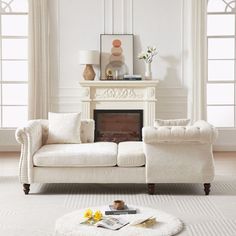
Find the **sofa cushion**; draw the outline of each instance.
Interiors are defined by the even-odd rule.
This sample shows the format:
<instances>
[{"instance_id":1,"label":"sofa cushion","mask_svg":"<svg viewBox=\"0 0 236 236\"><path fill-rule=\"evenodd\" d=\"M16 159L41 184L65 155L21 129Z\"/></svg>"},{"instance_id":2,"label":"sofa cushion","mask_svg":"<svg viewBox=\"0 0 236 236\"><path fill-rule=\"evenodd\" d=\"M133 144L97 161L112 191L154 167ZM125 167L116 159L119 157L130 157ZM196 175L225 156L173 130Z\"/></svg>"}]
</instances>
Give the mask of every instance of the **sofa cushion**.
<instances>
[{"instance_id":1,"label":"sofa cushion","mask_svg":"<svg viewBox=\"0 0 236 236\"><path fill-rule=\"evenodd\" d=\"M193 142L204 143L212 144L215 140L217 136L218 133L216 129L211 125L205 121L201 120L203 121L199 121L195 122L192 126L165 126L155 127L144 127L142 128L142 132L143 142L147 144L166 143L166 142L173 143Z\"/></svg>"},{"instance_id":2,"label":"sofa cushion","mask_svg":"<svg viewBox=\"0 0 236 236\"><path fill-rule=\"evenodd\" d=\"M81 143L93 143L94 141L94 135L95 123L93 119L83 119L85 120L81 120L80 131L80 135ZM41 119L36 121L39 121L42 127L42 143L43 145L47 144L48 135L49 131L49 121L45 119Z\"/></svg>"},{"instance_id":3,"label":"sofa cushion","mask_svg":"<svg viewBox=\"0 0 236 236\"><path fill-rule=\"evenodd\" d=\"M95 143L73 144L57 144L45 145L41 148L35 153L33 158L33 162L35 166L53 167L72 167L79 166L83 167L100 166L115 166L117 161L117 144L110 142L99 142Z\"/></svg>"},{"instance_id":4,"label":"sofa cushion","mask_svg":"<svg viewBox=\"0 0 236 236\"><path fill-rule=\"evenodd\" d=\"M142 142L128 141L127 142L123 142L119 143L118 148L118 154L117 161L117 165L123 167L135 167L144 166L145 164L145 155L143 151L143 144Z\"/></svg>"},{"instance_id":5,"label":"sofa cushion","mask_svg":"<svg viewBox=\"0 0 236 236\"><path fill-rule=\"evenodd\" d=\"M50 112L48 113L49 125L49 131L47 143L50 144L55 144L74 143L81 143L80 136L81 115L80 113L54 113Z\"/></svg>"},{"instance_id":6,"label":"sofa cushion","mask_svg":"<svg viewBox=\"0 0 236 236\"><path fill-rule=\"evenodd\" d=\"M190 125L190 119L172 119L166 120L160 119L156 119L154 123L154 127L163 126L186 126Z\"/></svg>"}]
</instances>

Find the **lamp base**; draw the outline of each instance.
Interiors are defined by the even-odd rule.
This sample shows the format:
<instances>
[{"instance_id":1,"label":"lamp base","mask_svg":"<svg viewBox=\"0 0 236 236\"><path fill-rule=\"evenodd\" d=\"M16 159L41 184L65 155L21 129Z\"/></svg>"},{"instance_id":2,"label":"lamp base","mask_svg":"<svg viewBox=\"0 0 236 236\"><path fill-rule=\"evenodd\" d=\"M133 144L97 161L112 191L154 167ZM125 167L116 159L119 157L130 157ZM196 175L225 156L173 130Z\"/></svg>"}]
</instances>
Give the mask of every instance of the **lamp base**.
<instances>
[{"instance_id":1,"label":"lamp base","mask_svg":"<svg viewBox=\"0 0 236 236\"><path fill-rule=\"evenodd\" d=\"M83 76L85 80L94 80L96 74L95 73L92 65L91 64L87 64L84 70L83 75Z\"/></svg>"}]
</instances>

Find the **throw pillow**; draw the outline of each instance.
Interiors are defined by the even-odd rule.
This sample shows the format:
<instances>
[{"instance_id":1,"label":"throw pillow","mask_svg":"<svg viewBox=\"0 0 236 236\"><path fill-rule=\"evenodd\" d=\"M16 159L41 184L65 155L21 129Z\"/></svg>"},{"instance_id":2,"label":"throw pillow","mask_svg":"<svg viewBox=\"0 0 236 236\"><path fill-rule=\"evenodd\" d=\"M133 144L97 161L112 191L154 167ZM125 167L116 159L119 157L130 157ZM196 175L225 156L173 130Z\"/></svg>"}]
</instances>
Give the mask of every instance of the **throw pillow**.
<instances>
[{"instance_id":1,"label":"throw pillow","mask_svg":"<svg viewBox=\"0 0 236 236\"><path fill-rule=\"evenodd\" d=\"M81 143L80 137L80 133L81 117L80 113L55 113L49 112L48 116L49 124L49 130L47 143L50 144L56 144L75 143Z\"/></svg>"},{"instance_id":2,"label":"throw pillow","mask_svg":"<svg viewBox=\"0 0 236 236\"><path fill-rule=\"evenodd\" d=\"M190 125L190 119L172 119L166 120L160 119L156 119L154 123L154 127L163 126L186 126Z\"/></svg>"}]
</instances>

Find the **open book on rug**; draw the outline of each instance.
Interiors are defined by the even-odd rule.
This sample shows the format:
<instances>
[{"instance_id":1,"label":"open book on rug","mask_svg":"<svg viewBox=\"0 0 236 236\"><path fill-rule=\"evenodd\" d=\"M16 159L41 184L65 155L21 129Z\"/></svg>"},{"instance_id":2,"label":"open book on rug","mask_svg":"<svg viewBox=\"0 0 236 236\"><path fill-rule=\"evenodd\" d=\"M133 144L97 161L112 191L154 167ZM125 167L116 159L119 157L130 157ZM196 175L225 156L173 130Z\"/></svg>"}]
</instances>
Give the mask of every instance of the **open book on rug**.
<instances>
[{"instance_id":1,"label":"open book on rug","mask_svg":"<svg viewBox=\"0 0 236 236\"><path fill-rule=\"evenodd\" d=\"M118 230L123 227L129 223L130 222L126 220L121 218L109 217L110 218L105 218L100 221L97 223L96 224L97 227L101 227L113 230Z\"/></svg>"}]
</instances>

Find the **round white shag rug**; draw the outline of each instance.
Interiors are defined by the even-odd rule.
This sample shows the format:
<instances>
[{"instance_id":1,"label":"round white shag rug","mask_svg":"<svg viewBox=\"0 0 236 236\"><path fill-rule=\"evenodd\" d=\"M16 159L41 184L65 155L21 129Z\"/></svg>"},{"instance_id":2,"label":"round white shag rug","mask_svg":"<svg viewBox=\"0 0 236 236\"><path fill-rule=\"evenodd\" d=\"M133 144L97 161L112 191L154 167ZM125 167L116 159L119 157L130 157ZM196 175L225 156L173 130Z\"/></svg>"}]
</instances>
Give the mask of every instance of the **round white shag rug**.
<instances>
[{"instance_id":1,"label":"round white shag rug","mask_svg":"<svg viewBox=\"0 0 236 236\"><path fill-rule=\"evenodd\" d=\"M127 225L120 229L116 231L102 228L94 226L90 226L79 224L86 219L83 218L83 215L86 209L81 209L68 214L60 218L56 221L55 230L55 236L115 236L113 235L120 236L171 236L176 234L180 232L183 228L183 223L176 217L161 211L151 208L147 208L134 206L130 206L133 208L137 208L138 210L137 214L122 215L116 216L121 218L126 219L130 222L137 220L141 218L154 216L158 222L153 226L149 228L138 227L136 226ZM99 206L91 208L93 211L100 210L103 212L109 207Z\"/></svg>"}]
</instances>

